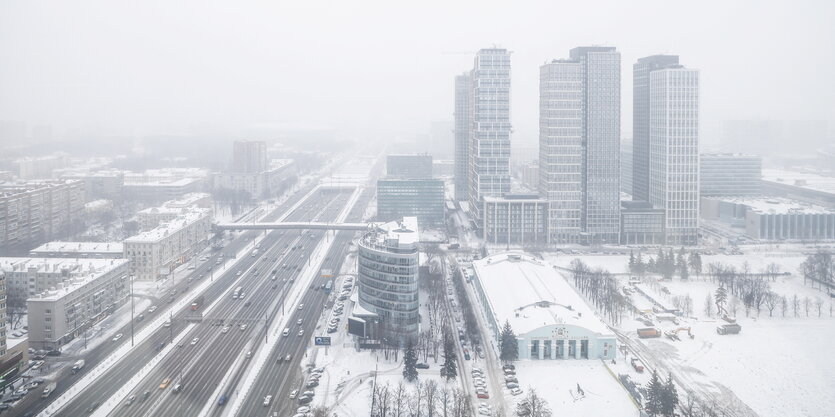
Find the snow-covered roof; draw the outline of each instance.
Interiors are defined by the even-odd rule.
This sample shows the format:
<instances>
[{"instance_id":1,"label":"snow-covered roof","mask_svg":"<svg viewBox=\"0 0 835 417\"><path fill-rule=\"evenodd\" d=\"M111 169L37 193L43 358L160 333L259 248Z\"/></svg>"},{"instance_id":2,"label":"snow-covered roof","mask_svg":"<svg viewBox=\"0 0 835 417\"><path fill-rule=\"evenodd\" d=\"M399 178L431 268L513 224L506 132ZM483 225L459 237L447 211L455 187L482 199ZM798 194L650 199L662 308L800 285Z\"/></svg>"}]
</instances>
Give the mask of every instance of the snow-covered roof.
<instances>
[{"instance_id":1,"label":"snow-covered roof","mask_svg":"<svg viewBox=\"0 0 835 417\"><path fill-rule=\"evenodd\" d=\"M403 217L402 221L394 221L377 225L377 231L373 232L366 236L366 239L372 239L380 242L384 242L388 245L392 242L397 242L398 248L404 248L410 246L414 246L419 240L418 222L417 217Z\"/></svg>"},{"instance_id":2,"label":"snow-covered roof","mask_svg":"<svg viewBox=\"0 0 835 417\"><path fill-rule=\"evenodd\" d=\"M746 206L752 211L764 214L818 214L831 213L833 211L821 206L784 198L777 197L759 198L729 197L706 197L706 199L713 199Z\"/></svg>"},{"instance_id":3,"label":"snow-covered roof","mask_svg":"<svg viewBox=\"0 0 835 417\"><path fill-rule=\"evenodd\" d=\"M600 334L611 335L609 328L598 318L581 297L551 265L530 255L519 252L507 252L498 254L473 262L473 268L500 326L508 319L516 334L521 335L546 325L565 324L578 326Z\"/></svg>"},{"instance_id":4,"label":"snow-covered roof","mask_svg":"<svg viewBox=\"0 0 835 417\"><path fill-rule=\"evenodd\" d=\"M812 173L808 173L775 169L762 169L762 179L771 182L785 184L822 192L835 194L835 177L825 176Z\"/></svg>"},{"instance_id":5,"label":"snow-covered roof","mask_svg":"<svg viewBox=\"0 0 835 417\"><path fill-rule=\"evenodd\" d=\"M123 253L123 244L120 242L76 242L54 241L43 244L29 252L35 254L49 252L82 253L106 253L119 254Z\"/></svg>"},{"instance_id":6,"label":"snow-covered roof","mask_svg":"<svg viewBox=\"0 0 835 417\"><path fill-rule=\"evenodd\" d=\"M200 208L191 208L170 222L164 223L153 229L133 236L125 239L124 243L151 243L156 242L192 224L209 215L209 210Z\"/></svg>"}]
</instances>

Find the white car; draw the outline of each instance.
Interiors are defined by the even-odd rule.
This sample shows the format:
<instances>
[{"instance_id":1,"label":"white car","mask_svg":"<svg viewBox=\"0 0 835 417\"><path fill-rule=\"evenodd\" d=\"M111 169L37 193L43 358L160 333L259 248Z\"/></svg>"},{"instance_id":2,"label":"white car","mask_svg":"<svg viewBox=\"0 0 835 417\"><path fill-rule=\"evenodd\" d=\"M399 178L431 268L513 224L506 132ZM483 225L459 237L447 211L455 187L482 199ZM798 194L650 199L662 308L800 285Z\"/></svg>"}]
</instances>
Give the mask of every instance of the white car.
<instances>
[{"instance_id":1,"label":"white car","mask_svg":"<svg viewBox=\"0 0 835 417\"><path fill-rule=\"evenodd\" d=\"M297 410L298 413L309 413L311 409L310 408L309 406L301 406L303 407L299 407Z\"/></svg>"},{"instance_id":2,"label":"white car","mask_svg":"<svg viewBox=\"0 0 835 417\"><path fill-rule=\"evenodd\" d=\"M123 334L122 333L118 333L112 340L114 342L116 342L120 340L123 336Z\"/></svg>"},{"instance_id":3,"label":"white car","mask_svg":"<svg viewBox=\"0 0 835 417\"><path fill-rule=\"evenodd\" d=\"M192 345L196 345L198 343L199 339L200 338L195 337L190 343Z\"/></svg>"},{"instance_id":4,"label":"white car","mask_svg":"<svg viewBox=\"0 0 835 417\"><path fill-rule=\"evenodd\" d=\"M492 411L488 409L483 408L479 408L478 413L479 415L490 416L492 415Z\"/></svg>"},{"instance_id":5,"label":"white car","mask_svg":"<svg viewBox=\"0 0 835 417\"><path fill-rule=\"evenodd\" d=\"M300 329L298 333L298 337L299 335L300 337L304 335L304 330L302 329Z\"/></svg>"},{"instance_id":6,"label":"white car","mask_svg":"<svg viewBox=\"0 0 835 417\"><path fill-rule=\"evenodd\" d=\"M221 331L223 333L227 333L229 330L230 329L229 326L224 326Z\"/></svg>"},{"instance_id":7,"label":"white car","mask_svg":"<svg viewBox=\"0 0 835 417\"><path fill-rule=\"evenodd\" d=\"M247 329L247 324L241 324L239 327L240 330L243 331Z\"/></svg>"},{"instance_id":8,"label":"white car","mask_svg":"<svg viewBox=\"0 0 835 417\"><path fill-rule=\"evenodd\" d=\"M152 313L156 311L157 310L157 306L151 306L148 310L147 312L150 313Z\"/></svg>"},{"instance_id":9,"label":"white car","mask_svg":"<svg viewBox=\"0 0 835 417\"><path fill-rule=\"evenodd\" d=\"M295 399L298 394L298 389L291 391L290 395L289 393L289 398L291 399Z\"/></svg>"},{"instance_id":10,"label":"white car","mask_svg":"<svg viewBox=\"0 0 835 417\"><path fill-rule=\"evenodd\" d=\"M515 396L518 395L522 394L522 390L521 389L517 387L518 388L513 388L510 390L511 394Z\"/></svg>"},{"instance_id":11,"label":"white car","mask_svg":"<svg viewBox=\"0 0 835 417\"><path fill-rule=\"evenodd\" d=\"M271 396L273 395L268 395L264 397L263 405L265 406L269 406L273 397Z\"/></svg>"}]
</instances>

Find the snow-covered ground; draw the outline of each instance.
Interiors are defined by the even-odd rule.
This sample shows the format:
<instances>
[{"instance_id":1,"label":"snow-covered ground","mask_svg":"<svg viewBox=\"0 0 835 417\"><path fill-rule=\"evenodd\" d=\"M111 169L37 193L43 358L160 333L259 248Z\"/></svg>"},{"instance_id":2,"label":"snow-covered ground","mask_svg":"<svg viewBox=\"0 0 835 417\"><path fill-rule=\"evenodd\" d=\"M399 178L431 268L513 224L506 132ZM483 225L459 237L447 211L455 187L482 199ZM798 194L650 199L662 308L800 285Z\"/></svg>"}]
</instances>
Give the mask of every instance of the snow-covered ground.
<instances>
[{"instance_id":1,"label":"snow-covered ground","mask_svg":"<svg viewBox=\"0 0 835 417\"><path fill-rule=\"evenodd\" d=\"M524 392L517 396L511 396L507 390L503 390L510 411L514 414L516 402L526 396L531 388L535 389L538 395L547 401L548 405L555 416L576 417L594 416L623 417L638 415L637 407L631 402L627 393L601 361L591 360L575 360L553 361L523 360L515 363L519 383ZM579 395L577 391L578 383L584 392L584 396Z\"/></svg>"},{"instance_id":2,"label":"snow-covered ground","mask_svg":"<svg viewBox=\"0 0 835 417\"><path fill-rule=\"evenodd\" d=\"M831 299L821 292L804 284L797 271L804 257L801 253L814 250L797 246L778 248L773 245L760 245L744 255L703 255L703 265L718 262L741 269L746 262L751 272L762 272L772 261L792 275L782 275L770 282L771 290L790 299L785 316L779 306L773 311L773 316L764 308L759 315L753 310L746 314L741 302L735 315L743 330L739 335L719 336L714 329L720 324L713 310L712 318L707 316L704 309L707 296L714 293L718 285L705 278L693 277L688 281L675 280L661 283L671 294L663 294L659 285L650 282L642 287L653 297L669 305L673 298L689 295L693 302L693 317L681 319L679 324L656 320L653 325L667 331L682 327L690 327L695 338L690 339L685 331L680 333L681 341L671 341L664 337L637 341L644 347L651 366L655 362L665 368L673 370L689 388L695 387L721 401L740 402L739 409L762 417L831 415L835 405L835 385L830 371L835 365L835 357L825 347L835 339L835 318L830 316ZM578 258L591 267L600 267L615 273L626 273L628 269L628 255L560 255L544 255L556 265L567 267L573 259ZM633 339L637 328L647 326L626 315L618 328ZM801 300L808 298L813 301L807 318L802 301L796 318L791 305L794 294ZM645 382L648 374L638 375L622 361L616 367L639 382ZM637 293L631 296L637 305L651 305L647 298ZM824 302L820 319L814 302L818 298Z\"/></svg>"}]
</instances>

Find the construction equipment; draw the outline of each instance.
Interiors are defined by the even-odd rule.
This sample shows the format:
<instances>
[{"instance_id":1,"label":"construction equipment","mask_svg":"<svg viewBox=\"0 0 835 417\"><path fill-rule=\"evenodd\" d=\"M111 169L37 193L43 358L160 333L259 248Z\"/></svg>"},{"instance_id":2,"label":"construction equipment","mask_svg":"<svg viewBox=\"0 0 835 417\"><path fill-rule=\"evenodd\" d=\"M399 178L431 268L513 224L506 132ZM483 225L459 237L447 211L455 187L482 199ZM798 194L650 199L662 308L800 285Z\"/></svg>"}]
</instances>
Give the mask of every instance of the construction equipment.
<instances>
[{"instance_id":1,"label":"construction equipment","mask_svg":"<svg viewBox=\"0 0 835 417\"><path fill-rule=\"evenodd\" d=\"M719 335L738 334L741 330L741 326L737 323L730 323L717 326L716 330Z\"/></svg>"},{"instance_id":2,"label":"construction equipment","mask_svg":"<svg viewBox=\"0 0 835 417\"><path fill-rule=\"evenodd\" d=\"M681 339L678 335L678 331L686 330L690 339L694 339L695 336L693 335L690 327L680 327L676 329L671 331L667 331L664 333L667 338L671 340L675 340L677 341Z\"/></svg>"},{"instance_id":3,"label":"construction equipment","mask_svg":"<svg viewBox=\"0 0 835 417\"><path fill-rule=\"evenodd\" d=\"M650 327L651 328L641 328L637 329L637 334L639 338L656 338L661 336L661 332L659 329Z\"/></svg>"}]
</instances>

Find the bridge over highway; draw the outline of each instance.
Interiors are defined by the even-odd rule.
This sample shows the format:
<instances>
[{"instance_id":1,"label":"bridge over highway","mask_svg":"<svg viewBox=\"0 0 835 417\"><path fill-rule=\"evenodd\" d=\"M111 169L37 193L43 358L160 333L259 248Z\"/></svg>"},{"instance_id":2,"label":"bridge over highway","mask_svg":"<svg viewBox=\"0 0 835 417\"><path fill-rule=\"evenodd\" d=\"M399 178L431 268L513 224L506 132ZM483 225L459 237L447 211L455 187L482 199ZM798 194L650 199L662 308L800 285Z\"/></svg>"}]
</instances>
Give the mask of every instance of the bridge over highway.
<instances>
[{"instance_id":1,"label":"bridge over highway","mask_svg":"<svg viewBox=\"0 0 835 417\"><path fill-rule=\"evenodd\" d=\"M322 230L340 230L359 231L370 230L376 226L376 223L348 223L326 222L241 222L237 223L217 223L213 224L214 231L237 230L268 230L291 229L297 230L301 229Z\"/></svg>"}]
</instances>

